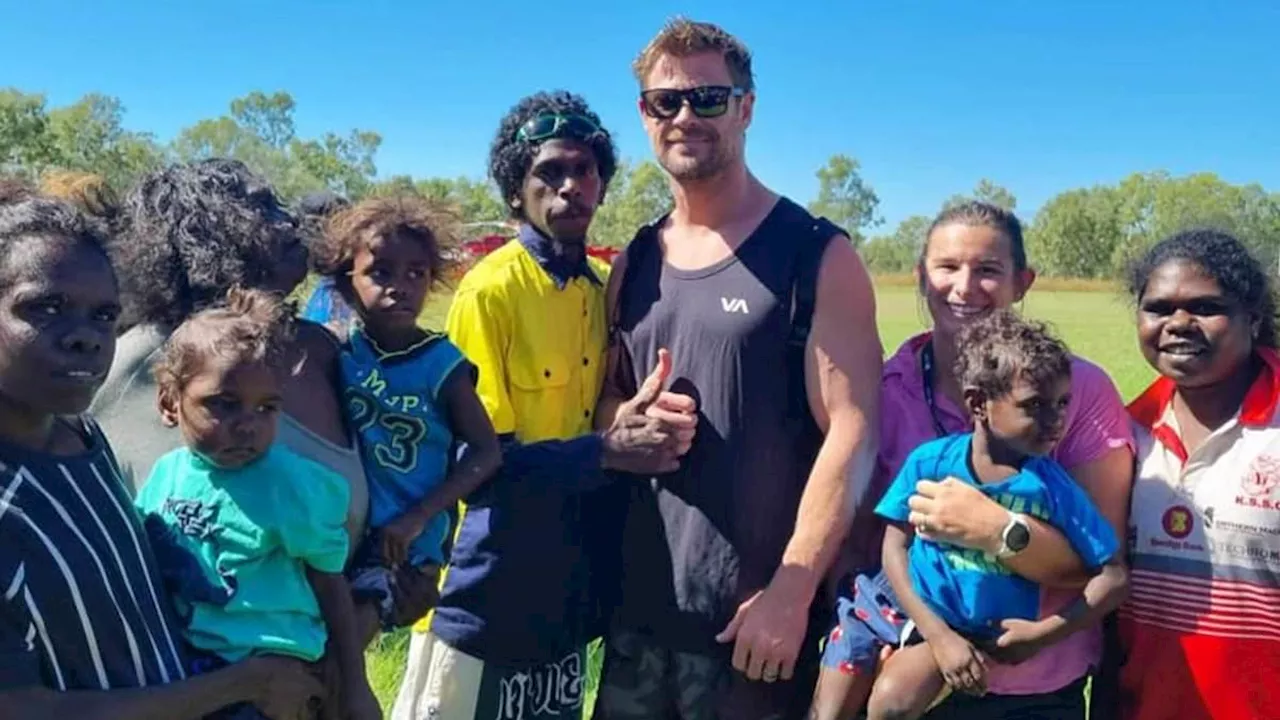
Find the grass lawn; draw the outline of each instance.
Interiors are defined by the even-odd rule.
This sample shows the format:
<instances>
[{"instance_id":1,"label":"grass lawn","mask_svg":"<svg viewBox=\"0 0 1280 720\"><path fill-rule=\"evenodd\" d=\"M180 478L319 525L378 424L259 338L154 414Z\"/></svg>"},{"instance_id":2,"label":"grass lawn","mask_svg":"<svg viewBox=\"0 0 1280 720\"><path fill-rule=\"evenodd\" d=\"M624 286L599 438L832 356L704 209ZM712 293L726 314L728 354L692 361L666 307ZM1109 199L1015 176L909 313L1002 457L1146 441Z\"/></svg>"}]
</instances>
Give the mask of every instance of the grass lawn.
<instances>
[{"instance_id":1,"label":"grass lawn","mask_svg":"<svg viewBox=\"0 0 1280 720\"><path fill-rule=\"evenodd\" d=\"M1126 298L1117 291L1108 289L1064 289L1044 282L1031 293L1021 308L1024 314L1051 322L1075 353L1098 363L1110 373L1125 400L1130 400L1150 382L1154 375L1139 353L1133 328L1133 313ZM903 340L924 328L925 311L909 285L896 278L877 281L877 312L880 337L887 354L893 352ZM368 670L373 688L388 713L401 677L408 646L407 630L384 637L375 643L368 655ZM443 297L430 304L423 314L424 324L441 329L449 298ZM598 648L589 664L588 712L593 701L599 664Z\"/></svg>"}]
</instances>

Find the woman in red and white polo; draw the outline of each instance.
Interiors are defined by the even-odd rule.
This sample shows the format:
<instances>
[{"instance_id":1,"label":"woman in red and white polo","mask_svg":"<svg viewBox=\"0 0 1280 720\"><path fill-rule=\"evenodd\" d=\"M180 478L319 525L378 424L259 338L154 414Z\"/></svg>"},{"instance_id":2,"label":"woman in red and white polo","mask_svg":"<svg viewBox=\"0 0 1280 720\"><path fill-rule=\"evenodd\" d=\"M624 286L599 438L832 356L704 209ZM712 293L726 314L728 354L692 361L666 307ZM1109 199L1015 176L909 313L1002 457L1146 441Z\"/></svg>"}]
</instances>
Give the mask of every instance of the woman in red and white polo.
<instances>
[{"instance_id":1,"label":"woman in red and white polo","mask_svg":"<svg viewBox=\"0 0 1280 720\"><path fill-rule=\"evenodd\" d=\"M1132 595L1120 612L1120 637L1123 653L1120 681L1121 717L1130 720L1233 720L1280 718L1280 478L1280 357L1276 350L1276 305L1267 271L1235 237L1215 231L1191 231L1175 235L1152 247L1130 272L1129 289L1137 301L1137 332L1143 355L1161 376L1129 406L1139 447L1129 524L1132 579Z\"/></svg>"}]
</instances>

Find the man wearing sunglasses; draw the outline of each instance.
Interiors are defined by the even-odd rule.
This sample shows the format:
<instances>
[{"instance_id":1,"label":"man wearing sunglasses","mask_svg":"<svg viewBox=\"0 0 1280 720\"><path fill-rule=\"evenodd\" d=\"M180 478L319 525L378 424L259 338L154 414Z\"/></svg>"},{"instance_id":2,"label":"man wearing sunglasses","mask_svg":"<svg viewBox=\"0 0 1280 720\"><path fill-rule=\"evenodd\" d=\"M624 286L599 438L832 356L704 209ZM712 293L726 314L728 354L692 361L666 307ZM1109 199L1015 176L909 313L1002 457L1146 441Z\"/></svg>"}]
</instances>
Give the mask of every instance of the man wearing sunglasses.
<instances>
[{"instance_id":1,"label":"man wearing sunglasses","mask_svg":"<svg viewBox=\"0 0 1280 720\"><path fill-rule=\"evenodd\" d=\"M448 335L478 369L477 391L505 445L503 472L467 499L433 616L415 626L405 678L391 717L401 720L533 719L580 717L586 680L586 644L603 633L602 608L620 570L617 545L627 488L610 482L603 469L653 473L672 469L689 446L695 424L692 399L661 392L665 370L656 371L608 428L593 434L593 413L604 371L606 333L604 294L609 265L586 255L587 230L617 165L613 141L579 96L559 92L526 97L503 118L490 152L490 172L519 227L519 237L485 257L459 283L447 320Z\"/></svg>"},{"instance_id":2,"label":"man wearing sunglasses","mask_svg":"<svg viewBox=\"0 0 1280 720\"><path fill-rule=\"evenodd\" d=\"M679 472L658 478L632 495L623 546L625 572L620 604L606 640L606 658L595 720L637 720L668 717L746 720L803 717L810 703L818 668L817 643L832 617L823 582L846 536L874 465L881 356L869 276L844 232L763 186L744 164L744 145L756 98L749 53L742 44L717 26L680 19L669 23L635 61L641 116L658 161L670 177L676 207L640 232L615 262L608 294L614 342L597 422L606 427L628 392L653 370L655 348L671 348L673 388L698 398L700 423L696 439Z\"/></svg>"}]
</instances>

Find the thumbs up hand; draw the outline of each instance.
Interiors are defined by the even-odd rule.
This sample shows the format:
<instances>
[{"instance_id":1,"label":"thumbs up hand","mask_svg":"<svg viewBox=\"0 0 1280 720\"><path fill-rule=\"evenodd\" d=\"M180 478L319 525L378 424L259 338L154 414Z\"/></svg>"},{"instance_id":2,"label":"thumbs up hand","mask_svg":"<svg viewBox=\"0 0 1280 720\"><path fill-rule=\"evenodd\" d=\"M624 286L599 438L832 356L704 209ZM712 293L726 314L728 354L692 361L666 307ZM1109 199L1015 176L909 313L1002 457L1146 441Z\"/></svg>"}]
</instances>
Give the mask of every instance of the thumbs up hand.
<instances>
[{"instance_id":1,"label":"thumbs up hand","mask_svg":"<svg viewBox=\"0 0 1280 720\"><path fill-rule=\"evenodd\" d=\"M671 355L666 349L659 349L657 364L634 396L620 406L613 424L605 434L605 467L640 474L659 474L675 471L679 466L679 458L687 453L691 445L697 426L696 403L690 396L663 390L671 374Z\"/></svg>"},{"instance_id":2,"label":"thumbs up hand","mask_svg":"<svg viewBox=\"0 0 1280 720\"><path fill-rule=\"evenodd\" d=\"M635 412L643 413L659 399L670 375L672 365L670 352L664 348L658 351L658 360L654 368L628 403L632 406Z\"/></svg>"}]
</instances>

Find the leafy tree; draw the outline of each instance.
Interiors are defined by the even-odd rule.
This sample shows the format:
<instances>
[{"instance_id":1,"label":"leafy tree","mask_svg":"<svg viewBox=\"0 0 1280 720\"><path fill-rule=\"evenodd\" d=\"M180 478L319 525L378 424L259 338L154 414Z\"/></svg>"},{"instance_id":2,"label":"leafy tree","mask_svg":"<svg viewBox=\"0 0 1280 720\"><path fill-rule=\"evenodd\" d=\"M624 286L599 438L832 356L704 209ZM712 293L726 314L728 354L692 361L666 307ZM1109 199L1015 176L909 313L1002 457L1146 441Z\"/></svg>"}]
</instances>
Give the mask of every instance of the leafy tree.
<instances>
[{"instance_id":1,"label":"leafy tree","mask_svg":"<svg viewBox=\"0 0 1280 720\"><path fill-rule=\"evenodd\" d=\"M816 173L819 183L818 195L809 205L808 210L815 215L824 216L846 230L856 246L862 243L865 238L861 230L878 227L884 220L876 214L880 200L874 190L860 175L860 165L856 159L844 154L835 154Z\"/></svg>"},{"instance_id":2,"label":"leafy tree","mask_svg":"<svg viewBox=\"0 0 1280 720\"><path fill-rule=\"evenodd\" d=\"M624 160L620 163L616 174L610 184L605 197L594 218L590 230L590 235L593 243L613 247L621 247L627 244L641 226L659 218L672 207L673 202L667 177L662 169L654 162L647 160L635 163Z\"/></svg>"},{"instance_id":3,"label":"leafy tree","mask_svg":"<svg viewBox=\"0 0 1280 720\"><path fill-rule=\"evenodd\" d=\"M868 266L876 272L893 273L909 272L913 270L919 258L926 234L933 219L920 215L914 215L903 220L891 235L873 237L862 246L861 253Z\"/></svg>"},{"instance_id":4,"label":"leafy tree","mask_svg":"<svg viewBox=\"0 0 1280 720\"><path fill-rule=\"evenodd\" d=\"M189 161L213 157L227 157L239 160L266 178L285 199L292 200L310 191L328 189L354 200L366 195L373 187L376 174L375 155L382 141L380 134L371 131L353 130L345 135L329 132L318 138L306 139L297 137L294 119L295 102L287 92L277 92L270 95L256 91L231 102L228 115L201 121L182 131L173 143L174 154L178 160Z\"/></svg>"},{"instance_id":5,"label":"leafy tree","mask_svg":"<svg viewBox=\"0 0 1280 720\"><path fill-rule=\"evenodd\" d=\"M1129 175L1116 185L1066 191L1051 199L1037 214L1027 235L1033 258L1047 274L1076 277L1116 277L1128 262L1153 244L1174 232L1193 227L1216 227L1237 235L1268 263L1275 263L1280 255L1280 195L1266 192L1260 185L1231 185L1212 173L1199 173L1180 177L1161 171Z\"/></svg>"},{"instance_id":6,"label":"leafy tree","mask_svg":"<svg viewBox=\"0 0 1280 720\"><path fill-rule=\"evenodd\" d=\"M0 172L36 180L57 169L101 175L119 195L143 173L166 162L222 157L239 159L264 176L287 201L323 187L355 200L370 194L409 191L454 202L464 222L502 221L507 209L489 182L471 177L378 177L376 159L383 138L376 132L359 129L325 132L313 137L299 137L295 118L297 103L288 92L255 90L231 101L225 114L192 123L168 143L160 143L150 134L125 127L125 109L118 98L92 93L64 106L50 107L43 94L0 88ZM1160 170L1134 173L1114 184L1067 189L1044 204L1027 227L1028 250L1033 261L1045 274L1092 278L1115 277L1133 256L1174 231L1195 226L1220 227L1240 236L1264 261L1280 265L1280 195L1257 184L1235 185L1208 171L1178 177ZM908 272L916 261L930 220L922 215L906 218L892 233L865 240L864 234L884 222L878 215L879 199L853 157L836 153L817 172L819 190L808 208L844 226L876 272ZM590 230L594 242L618 247L629 241L638 227L660 216L672 203L667 177L655 162L623 162ZM1012 192L984 177L969 193L950 196L943 207L976 197L1013 210L1018 205Z\"/></svg>"},{"instance_id":7,"label":"leafy tree","mask_svg":"<svg viewBox=\"0 0 1280 720\"><path fill-rule=\"evenodd\" d=\"M407 175L397 175L377 183L370 188L370 194L381 195L399 193L412 193L453 203L463 223L500 222L506 220L507 214L493 187L487 182L466 177L449 178L435 177L417 180Z\"/></svg>"},{"instance_id":8,"label":"leafy tree","mask_svg":"<svg viewBox=\"0 0 1280 720\"><path fill-rule=\"evenodd\" d=\"M69 106L49 109L44 96L10 89L0 91L0 171L34 178L48 170L57 168L99 174L118 190L124 190L138 175L163 163L163 151L148 134L125 130L122 125L124 110L118 99L98 94L89 94Z\"/></svg>"},{"instance_id":9,"label":"leafy tree","mask_svg":"<svg viewBox=\"0 0 1280 720\"><path fill-rule=\"evenodd\" d=\"M972 200L983 201L1011 211L1016 209L1016 198L1010 191L988 179L981 178L972 193L967 195L961 194L952 195L943 205L943 210Z\"/></svg>"},{"instance_id":10,"label":"leafy tree","mask_svg":"<svg viewBox=\"0 0 1280 720\"><path fill-rule=\"evenodd\" d=\"M0 171L9 174L30 176L53 162L56 154L51 136L48 131L48 118L45 108L45 98L41 95L23 93L15 89L0 90Z\"/></svg>"}]
</instances>

